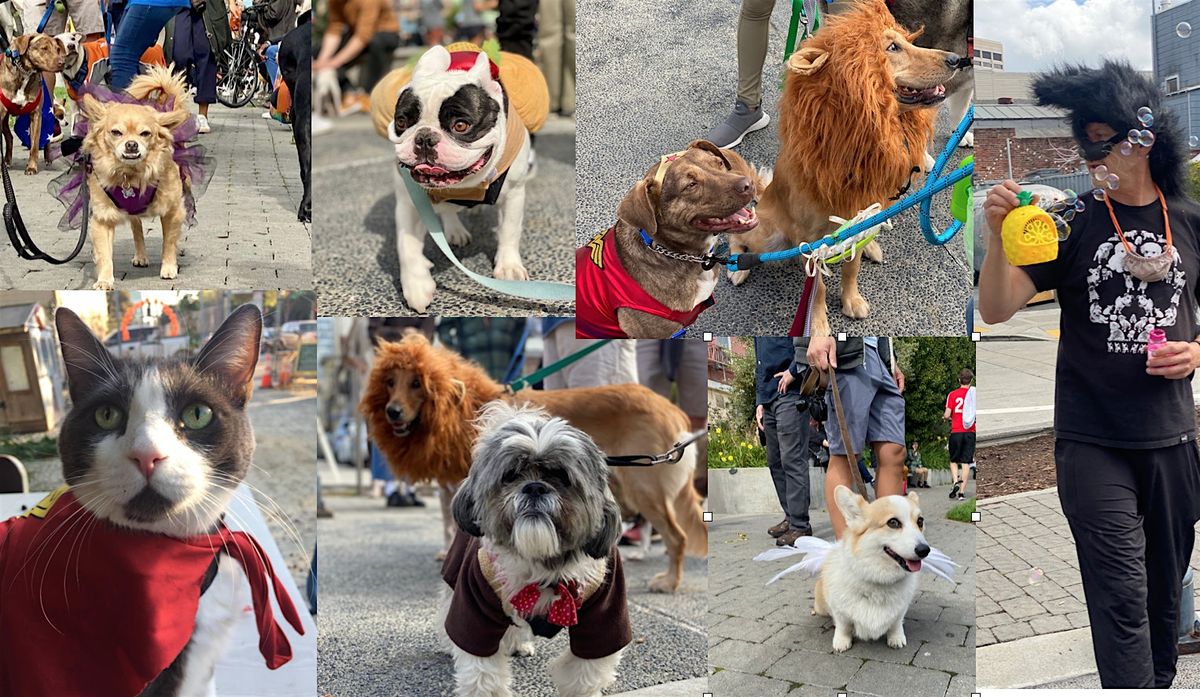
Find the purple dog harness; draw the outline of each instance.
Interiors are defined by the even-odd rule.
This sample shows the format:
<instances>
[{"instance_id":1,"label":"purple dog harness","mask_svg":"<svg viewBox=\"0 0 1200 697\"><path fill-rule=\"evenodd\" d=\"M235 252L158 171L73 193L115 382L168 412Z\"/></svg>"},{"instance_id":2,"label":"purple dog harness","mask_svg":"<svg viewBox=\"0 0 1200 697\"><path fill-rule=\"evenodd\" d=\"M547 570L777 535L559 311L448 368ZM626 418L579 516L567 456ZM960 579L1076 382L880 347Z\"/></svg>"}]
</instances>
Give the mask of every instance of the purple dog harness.
<instances>
[{"instance_id":1,"label":"purple dog harness","mask_svg":"<svg viewBox=\"0 0 1200 697\"><path fill-rule=\"evenodd\" d=\"M125 213L133 216L140 215L149 208L156 194L157 189L154 185L142 190L135 190L131 188L115 187L104 188L104 191L116 206Z\"/></svg>"}]
</instances>

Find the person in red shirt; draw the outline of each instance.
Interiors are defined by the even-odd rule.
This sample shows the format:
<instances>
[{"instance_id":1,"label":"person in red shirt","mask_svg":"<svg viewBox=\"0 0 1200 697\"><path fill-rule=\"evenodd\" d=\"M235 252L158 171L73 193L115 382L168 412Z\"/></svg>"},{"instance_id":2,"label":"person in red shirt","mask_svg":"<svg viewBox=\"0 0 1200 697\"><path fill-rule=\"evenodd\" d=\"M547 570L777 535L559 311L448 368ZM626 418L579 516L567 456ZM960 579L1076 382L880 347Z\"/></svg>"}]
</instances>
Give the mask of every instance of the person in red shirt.
<instances>
[{"instance_id":1,"label":"person in red shirt","mask_svg":"<svg viewBox=\"0 0 1200 697\"><path fill-rule=\"evenodd\" d=\"M964 500L970 464L974 462L976 442L975 423L971 424L969 428L964 426L963 409L974 376L972 370L964 368L960 373L960 387L950 393L947 398L944 419L951 422L951 433L949 443L950 467L954 484L949 497Z\"/></svg>"}]
</instances>

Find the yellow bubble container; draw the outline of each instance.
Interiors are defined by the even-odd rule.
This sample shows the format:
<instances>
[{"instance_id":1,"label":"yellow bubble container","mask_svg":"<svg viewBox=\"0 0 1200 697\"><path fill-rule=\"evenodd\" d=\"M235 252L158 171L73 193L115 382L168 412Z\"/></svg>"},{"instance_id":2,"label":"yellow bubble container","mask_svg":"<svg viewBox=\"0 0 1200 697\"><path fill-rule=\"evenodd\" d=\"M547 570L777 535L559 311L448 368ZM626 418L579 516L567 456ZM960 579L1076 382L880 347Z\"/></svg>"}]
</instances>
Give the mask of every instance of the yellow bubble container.
<instances>
[{"instance_id":1,"label":"yellow bubble container","mask_svg":"<svg viewBox=\"0 0 1200 697\"><path fill-rule=\"evenodd\" d=\"M1023 191L1017 196L1022 205L1009 213L1004 219L1002 226L1002 236L1004 251L1011 264L1021 266L1048 262L1057 258L1059 238L1055 222L1047 212L1032 203L1032 196L1030 192Z\"/></svg>"}]
</instances>

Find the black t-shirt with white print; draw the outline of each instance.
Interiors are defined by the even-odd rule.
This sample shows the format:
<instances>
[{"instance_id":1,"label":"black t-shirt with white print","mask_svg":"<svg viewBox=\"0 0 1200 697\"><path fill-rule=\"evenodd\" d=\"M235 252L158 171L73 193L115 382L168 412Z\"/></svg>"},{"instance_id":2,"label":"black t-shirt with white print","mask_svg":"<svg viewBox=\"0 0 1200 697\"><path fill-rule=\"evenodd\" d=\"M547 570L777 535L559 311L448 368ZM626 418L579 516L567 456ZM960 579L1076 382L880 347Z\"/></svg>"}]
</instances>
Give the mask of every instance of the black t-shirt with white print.
<instances>
[{"instance_id":1,"label":"black t-shirt with white print","mask_svg":"<svg viewBox=\"0 0 1200 697\"><path fill-rule=\"evenodd\" d=\"M1198 335L1197 281L1200 276L1200 207L1186 198L1167 200L1177 261L1164 280L1152 283L1141 282L1123 269L1126 253L1103 203L1086 195L1086 209L1071 222L1071 233L1054 261L1023 267L1039 291L1056 289L1061 308L1060 337L1056 371L1055 426L1057 437L1119 448L1142 449L1165 447L1195 440L1195 413L1190 379L1173 380L1146 374L1146 344L1150 329L1163 328L1168 341L1190 341ZM1151 256L1165 245L1165 229L1159 201L1141 207L1111 203L1129 244L1143 256Z\"/></svg>"}]
</instances>

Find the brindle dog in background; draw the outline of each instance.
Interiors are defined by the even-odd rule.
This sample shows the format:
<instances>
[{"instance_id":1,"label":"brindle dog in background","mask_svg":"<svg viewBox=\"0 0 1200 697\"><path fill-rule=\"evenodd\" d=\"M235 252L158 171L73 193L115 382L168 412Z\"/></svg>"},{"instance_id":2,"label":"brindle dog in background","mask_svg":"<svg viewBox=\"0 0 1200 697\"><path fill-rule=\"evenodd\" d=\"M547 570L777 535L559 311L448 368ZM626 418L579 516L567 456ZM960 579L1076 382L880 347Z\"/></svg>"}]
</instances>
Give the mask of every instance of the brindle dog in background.
<instances>
[{"instance_id":1,"label":"brindle dog in background","mask_svg":"<svg viewBox=\"0 0 1200 697\"><path fill-rule=\"evenodd\" d=\"M13 150L13 136L7 119L11 114L8 104L20 108L39 100L41 95L43 72L60 72L63 68L67 49L55 37L45 34L32 33L19 36L13 39L9 49L0 60L0 89L4 99L0 104L0 134L4 141L4 163L11 166ZM29 112L30 121L31 146L25 174L29 175L38 174L39 137L42 121L42 112L40 105Z\"/></svg>"}]
</instances>

